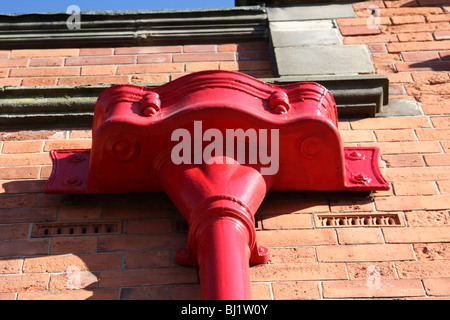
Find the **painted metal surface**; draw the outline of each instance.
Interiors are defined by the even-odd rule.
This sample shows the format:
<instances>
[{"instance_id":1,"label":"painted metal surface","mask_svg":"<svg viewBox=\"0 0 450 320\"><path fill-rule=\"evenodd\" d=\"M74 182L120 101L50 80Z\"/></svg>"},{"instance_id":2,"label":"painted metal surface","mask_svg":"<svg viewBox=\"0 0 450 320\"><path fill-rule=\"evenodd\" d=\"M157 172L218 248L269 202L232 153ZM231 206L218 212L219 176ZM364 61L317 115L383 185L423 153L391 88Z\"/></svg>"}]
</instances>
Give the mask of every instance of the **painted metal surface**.
<instances>
[{"instance_id":1,"label":"painted metal surface","mask_svg":"<svg viewBox=\"0 0 450 320\"><path fill-rule=\"evenodd\" d=\"M381 174L378 165L379 149L371 147L343 147L338 129L336 105L330 92L317 83L300 83L277 86L269 84L240 73L224 71L205 71L188 75L156 88L128 85L117 85L106 90L98 97L92 130L93 136L92 148L88 150L54 150L50 152L53 162L53 171L43 191L54 193L79 193L166 192L189 223L188 246L177 253L178 262L187 265L199 265L203 299L250 299L249 263L264 263L268 261L268 249L257 245L254 219L254 215L269 190L316 190L329 191L340 190L361 191L386 190L390 187ZM180 148L181 143L189 148Z\"/></svg>"}]
</instances>

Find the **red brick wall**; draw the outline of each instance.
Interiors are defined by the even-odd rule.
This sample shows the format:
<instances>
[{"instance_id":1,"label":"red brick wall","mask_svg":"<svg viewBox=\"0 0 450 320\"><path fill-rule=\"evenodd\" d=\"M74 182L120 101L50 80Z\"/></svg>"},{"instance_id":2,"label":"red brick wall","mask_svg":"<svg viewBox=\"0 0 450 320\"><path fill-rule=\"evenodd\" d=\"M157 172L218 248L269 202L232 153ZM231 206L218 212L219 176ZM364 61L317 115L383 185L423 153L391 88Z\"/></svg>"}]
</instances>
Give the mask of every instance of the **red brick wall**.
<instances>
[{"instance_id":1,"label":"red brick wall","mask_svg":"<svg viewBox=\"0 0 450 320\"><path fill-rule=\"evenodd\" d=\"M189 73L204 70L227 70L243 72L259 78L268 78L273 76L266 43L238 43L240 44L182 45L151 47L95 48L53 49L36 49L4 50L0 51L0 86L43 86L66 85L84 85L104 83L144 83L167 82Z\"/></svg>"},{"instance_id":2,"label":"red brick wall","mask_svg":"<svg viewBox=\"0 0 450 320\"><path fill-rule=\"evenodd\" d=\"M411 298L450 298L450 101L448 63L450 48L445 32L450 30L450 15L444 1L370 1L353 4L359 17L339 20L345 43L367 43L372 51L377 73L388 75L391 83L391 98L411 98L421 102L425 115L410 117L376 118L354 120L340 119L339 125L345 145L381 147L380 167L393 189L364 198L343 194L311 192L269 193L257 214L257 235L259 244L268 247L271 253L270 264L251 267L252 289L254 299ZM51 195L42 193L42 186L50 173L49 149L56 148L89 148L90 132L84 129L61 129L57 130L6 131L0 132L0 298L7 299L169 299L200 298L197 268L177 266L174 253L186 244L187 233L183 219L165 195ZM216 45L102 49L26 50L1 51L0 84L5 85L52 85L131 81L144 82L172 80L182 74L203 69L222 68L242 71L261 77L271 76L265 45ZM119 233L78 236L34 236L33 229L39 223L109 222L119 222ZM398 214L400 226L324 227L316 222L319 214L357 214L363 216L378 214ZM367 8L371 3L380 6L381 29L374 34L366 34ZM71 268L77 267L82 283L73 288Z\"/></svg>"}]
</instances>

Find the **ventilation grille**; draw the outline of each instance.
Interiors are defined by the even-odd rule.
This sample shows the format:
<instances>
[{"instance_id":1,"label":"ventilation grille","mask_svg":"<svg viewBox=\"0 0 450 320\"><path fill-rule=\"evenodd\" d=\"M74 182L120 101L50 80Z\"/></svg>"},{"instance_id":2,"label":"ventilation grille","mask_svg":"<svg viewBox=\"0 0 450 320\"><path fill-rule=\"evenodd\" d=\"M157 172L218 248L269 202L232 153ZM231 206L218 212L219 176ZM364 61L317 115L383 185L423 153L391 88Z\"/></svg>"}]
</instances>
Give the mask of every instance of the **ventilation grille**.
<instances>
[{"instance_id":1,"label":"ventilation grille","mask_svg":"<svg viewBox=\"0 0 450 320\"><path fill-rule=\"evenodd\" d=\"M334 228L337 227L379 227L400 226L404 226L403 220L399 214L395 213L372 213L368 214L315 214L315 224L317 228L321 228L330 227Z\"/></svg>"},{"instance_id":2,"label":"ventilation grille","mask_svg":"<svg viewBox=\"0 0 450 320\"><path fill-rule=\"evenodd\" d=\"M59 223L43 223L34 225L32 233L32 237L47 237L70 236L96 235L115 234L121 234L121 222L115 221L108 221L106 222L81 222Z\"/></svg>"}]
</instances>

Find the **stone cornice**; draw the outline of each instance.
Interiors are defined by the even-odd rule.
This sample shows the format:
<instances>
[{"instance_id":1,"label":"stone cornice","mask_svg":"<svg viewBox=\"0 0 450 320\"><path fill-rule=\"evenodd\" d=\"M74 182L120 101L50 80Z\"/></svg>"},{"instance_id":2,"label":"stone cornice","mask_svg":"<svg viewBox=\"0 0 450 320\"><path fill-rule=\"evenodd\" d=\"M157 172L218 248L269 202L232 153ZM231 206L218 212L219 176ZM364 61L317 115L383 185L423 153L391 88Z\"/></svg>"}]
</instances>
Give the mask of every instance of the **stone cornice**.
<instances>
[{"instance_id":1,"label":"stone cornice","mask_svg":"<svg viewBox=\"0 0 450 320\"><path fill-rule=\"evenodd\" d=\"M104 11L80 11L80 29L69 29L66 24L70 15L63 13L0 14L0 49L37 48L100 47L134 46L157 45L236 42L240 41L252 41L268 39L268 28L267 15L264 6L248 6L235 8L173 10Z\"/></svg>"}]
</instances>

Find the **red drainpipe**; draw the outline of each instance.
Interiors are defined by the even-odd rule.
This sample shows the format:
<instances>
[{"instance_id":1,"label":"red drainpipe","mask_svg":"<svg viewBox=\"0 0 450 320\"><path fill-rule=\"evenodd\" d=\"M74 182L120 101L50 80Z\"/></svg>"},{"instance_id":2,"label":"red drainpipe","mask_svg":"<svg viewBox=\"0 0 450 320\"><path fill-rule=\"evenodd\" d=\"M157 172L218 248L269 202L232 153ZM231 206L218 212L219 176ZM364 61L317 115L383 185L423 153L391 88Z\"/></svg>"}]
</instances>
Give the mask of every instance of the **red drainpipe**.
<instances>
[{"instance_id":1,"label":"red drainpipe","mask_svg":"<svg viewBox=\"0 0 450 320\"><path fill-rule=\"evenodd\" d=\"M97 100L94 117L92 149L52 150L53 171L43 191L54 193L81 193L166 192L189 223L188 246L177 252L177 261L183 265L199 265L202 298L211 300L251 299L249 264L267 263L269 257L267 249L257 245L254 215L269 190L316 190L327 191L340 190L359 191L388 190L389 186L382 176L378 166L378 149L373 147L343 147L337 127L337 112L333 97L325 88L315 83L301 83L279 86L268 84L243 74L224 71L206 71L188 75L156 88L127 85L114 86L104 91ZM263 151L264 159L259 152L256 161L237 157L239 146L230 154L225 154L227 132L256 133L258 138L252 143L250 138L242 146L250 154L250 146ZM175 161L173 151L182 144L180 136L172 136L178 128L183 135L193 138L189 143L192 153L185 162ZM224 139L215 145L222 153L209 157L202 157L204 149L212 146L212 137L205 138L206 131ZM276 170L269 170L273 164Z\"/></svg>"}]
</instances>

